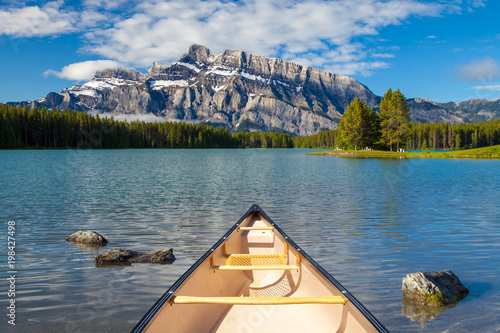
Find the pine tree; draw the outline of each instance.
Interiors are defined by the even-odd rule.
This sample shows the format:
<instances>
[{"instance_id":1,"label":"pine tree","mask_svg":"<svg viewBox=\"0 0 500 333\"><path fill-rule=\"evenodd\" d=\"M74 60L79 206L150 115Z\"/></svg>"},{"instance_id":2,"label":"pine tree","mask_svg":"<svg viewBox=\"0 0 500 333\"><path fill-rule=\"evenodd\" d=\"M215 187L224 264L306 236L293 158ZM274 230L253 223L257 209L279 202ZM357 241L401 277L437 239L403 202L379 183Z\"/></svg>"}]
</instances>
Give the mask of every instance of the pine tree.
<instances>
[{"instance_id":1,"label":"pine tree","mask_svg":"<svg viewBox=\"0 0 500 333\"><path fill-rule=\"evenodd\" d=\"M376 114L363 102L356 97L348 107L346 112L342 116L339 126L340 146L347 149L355 149L367 147L372 147L377 139L378 134Z\"/></svg>"},{"instance_id":2,"label":"pine tree","mask_svg":"<svg viewBox=\"0 0 500 333\"><path fill-rule=\"evenodd\" d=\"M380 105L380 109L379 116L381 120L382 139L389 145L391 152L393 143L397 143L397 147L399 150L400 145L404 140L409 132L408 125L410 121L410 110L406 103L406 97L400 92L399 87L394 93L390 87L386 93L385 93Z\"/></svg>"}]
</instances>

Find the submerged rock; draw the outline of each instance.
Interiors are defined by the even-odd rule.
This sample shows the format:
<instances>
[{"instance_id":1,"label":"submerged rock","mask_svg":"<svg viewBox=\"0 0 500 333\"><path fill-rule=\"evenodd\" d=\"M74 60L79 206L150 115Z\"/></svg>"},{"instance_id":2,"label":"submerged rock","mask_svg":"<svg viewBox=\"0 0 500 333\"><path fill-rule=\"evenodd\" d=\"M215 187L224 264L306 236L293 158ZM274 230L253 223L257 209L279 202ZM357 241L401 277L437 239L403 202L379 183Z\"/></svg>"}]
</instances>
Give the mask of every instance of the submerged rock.
<instances>
[{"instance_id":1,"label":"submerged rock","mask_svg":"<svg viewBox=\"0 0 500 333\"><path fill-rule=\"evenodd\" d=\"M173 249L165 249L157 251L153 251L142 253L136 251L125 249L121 249L116 248L108 250L106 253L95 256L94 262L98 265L128 265L132 263L153 263L166 264L175 261L175 257L173 253Z\"/></svg>"},{"instance_id":2,"label":"submerged rock","mask_svg":"<svg viewBox=\"0 0 500 333\"><path fill-rule=\"evenodd\" d=\"M74 233L66 238L66 241L74 243L87 244L92 245L103 246L107 244L109 242L101 235L91 230L87 230L89 231L79 231Z\"/></svg>"},{"instance_id":3,"label":"submerged rock","mask_svg":"<svg viewBox=\"0 0 500 333\"><path fill-rule=\"evenodd\" d=\"M444 270L446 271L432 272L434 271L413 273L406 275L403 279L402 284L403 296L406 298L422 304L433 306L442 306L456 303L467 296L469 294L469 290L464 286L456 275L451 270Z\"/></svg>"}]
</instances>

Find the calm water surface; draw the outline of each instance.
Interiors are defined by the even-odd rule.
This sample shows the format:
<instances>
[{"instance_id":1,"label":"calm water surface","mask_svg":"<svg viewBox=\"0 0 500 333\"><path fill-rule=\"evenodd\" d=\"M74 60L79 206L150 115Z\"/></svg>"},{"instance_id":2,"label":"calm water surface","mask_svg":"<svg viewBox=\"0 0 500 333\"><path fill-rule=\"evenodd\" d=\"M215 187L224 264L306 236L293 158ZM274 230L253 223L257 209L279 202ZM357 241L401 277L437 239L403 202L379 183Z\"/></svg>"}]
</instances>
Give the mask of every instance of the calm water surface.
<instances>
[{"instance_id":1,"label":"calm water surface","mask_svg":"<svg viewBox=\"0 0 500 333\"><path fill-rule=\"evenodd\" d=\"M499 332L500 325L500 160L357 159L303 155L309 150L120 150L0 151L0 219L4 242L0 256L1 267L0 332L127 332L134 326L165 290L241 217L252 204L257 203L303 248L346 287L392 332ZM429 321L430 317L402 304L401 279L409 272L451 269L472 292L467 298ZM173 247L177 260L171 265L139 264L124 267L96 268L93 262L94 256L114 247L148 251ZM16 222L17 269L16 292L16 328L7 325L7 223L10 219ZM99 250L78 247L63 240L75 231L91 229L106 236L111 243Z\"/></svg>"}]
</instances>

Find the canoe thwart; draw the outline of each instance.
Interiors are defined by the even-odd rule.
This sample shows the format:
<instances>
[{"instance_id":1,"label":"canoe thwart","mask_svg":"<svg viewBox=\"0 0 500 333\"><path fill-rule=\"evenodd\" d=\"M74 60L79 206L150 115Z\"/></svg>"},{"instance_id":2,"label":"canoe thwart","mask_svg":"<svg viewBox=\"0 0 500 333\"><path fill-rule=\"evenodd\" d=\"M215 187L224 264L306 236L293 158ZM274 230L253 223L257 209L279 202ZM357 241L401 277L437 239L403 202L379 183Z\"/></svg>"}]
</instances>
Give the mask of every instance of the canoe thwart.
<instances>
[{"instance_id":1,"label":"canoe thwart","mask_svg":"<svg viewBox=\"0 0 500 333\"><path fill-rule=\"evenodd\" d=\"M300 268L299 266L293 265L287 265L265 266L226 266L222 265L224 266L213 266L214 271L215 270L299 270Z\"/></svg>"},{"instance_id":2,"label":"canoe thwart","mask_svg":"<svg viewBox=\"0 0 500 333\"><path fill-rule=\"evenodd\" d=\"M275 305L298 304L345 304L345 300L340 296L301 297L205 297L183 296L175 296L170 302L174 304L218 304L241 305Z\"/></svg>"},{"instance_id":3,"label":"canoe thwart","mask_svg":"<svg viewBox=\"0 0 500 333\"><path fill-rule=\"evenodd\" d=\"M260 227L238 227L238 230L246 231L251 230L274 230L274 227L271 227L264 226Z\"/></svg>"}]
</instances>

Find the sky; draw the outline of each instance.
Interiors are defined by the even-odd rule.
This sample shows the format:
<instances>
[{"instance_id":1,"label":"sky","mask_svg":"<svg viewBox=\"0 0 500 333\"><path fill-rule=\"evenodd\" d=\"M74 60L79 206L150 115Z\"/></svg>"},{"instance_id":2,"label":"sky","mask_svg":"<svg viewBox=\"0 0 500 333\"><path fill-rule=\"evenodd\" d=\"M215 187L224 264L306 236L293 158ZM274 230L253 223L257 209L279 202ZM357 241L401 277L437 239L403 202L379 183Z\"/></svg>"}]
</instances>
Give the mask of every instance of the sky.
<instances>
[{"instance_id":1,"label":"sky","mask_svg":"<svg viewBox=\"0 0 500 333\"><path fill-rule=\"evenodd\" d=\"M152 0L145 2L121 0L39 1L0 0L0 102L32 100L91 79L96 71L114 67L135 68L144 74L154 61L167 66L179 59L192 44L202 44L218 54L227 49L242 50L254 54L278 58L353 77L378 95L382 95L389 87L398 88L408 98L425 97L438 102L461 101L473 98L500 99L500 0L450 0L434 1L412 0L235 0L186 0L178 1Z\"/></svg>"}]
</instances>

